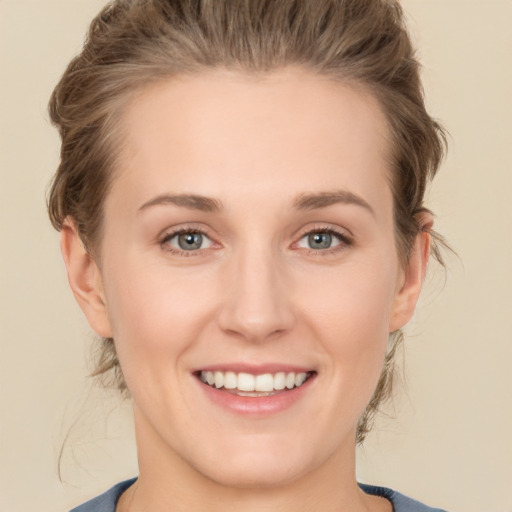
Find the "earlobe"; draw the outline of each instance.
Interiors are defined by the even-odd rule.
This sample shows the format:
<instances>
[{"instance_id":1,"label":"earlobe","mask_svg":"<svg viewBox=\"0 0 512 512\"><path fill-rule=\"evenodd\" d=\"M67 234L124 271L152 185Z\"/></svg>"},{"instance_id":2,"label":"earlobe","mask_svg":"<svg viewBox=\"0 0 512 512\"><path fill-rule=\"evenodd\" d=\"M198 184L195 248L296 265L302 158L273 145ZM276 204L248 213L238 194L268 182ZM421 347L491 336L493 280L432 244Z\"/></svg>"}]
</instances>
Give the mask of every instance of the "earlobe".
<instances>
[{"instance_id":1,"label":"earlobe","mask_svg":"<svg viewBox=\"0 0 512 512\"><path fill-rule=\"evenodd\" d=\"M74 296L85 315L92 329L99 335L106 338L113 337L108 316L101 275L96 262L86 249L80 237L74 220L68 217L64 221L61 232L61 249L67 271L68 280Z\"/></svg>"},{"instance_id":2,"label":"earlobe","mask_svg":"<svg viewBox=\"0 0 512 512\"><path fill-rule=\"evenodd\" d=\"M403 274L403 280L395 297L390 324L389 331L393 332L405 326L413 316L417 301L419 297L424 279L430 254L431 240L430 232L433 225L433 216L428 212L424 212L419 219L420 230L411 249Z\"/></svg>"}]
</instances>

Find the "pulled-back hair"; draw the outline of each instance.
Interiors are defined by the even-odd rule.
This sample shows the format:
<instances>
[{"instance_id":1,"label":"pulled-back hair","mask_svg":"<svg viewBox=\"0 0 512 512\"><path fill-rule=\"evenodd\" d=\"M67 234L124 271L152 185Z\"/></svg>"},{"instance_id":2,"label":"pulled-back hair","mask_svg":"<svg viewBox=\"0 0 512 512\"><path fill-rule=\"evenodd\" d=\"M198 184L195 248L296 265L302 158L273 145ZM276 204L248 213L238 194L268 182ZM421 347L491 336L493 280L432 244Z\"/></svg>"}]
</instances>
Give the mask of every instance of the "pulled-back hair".
<instances>
[{"instance_id":1,"label":"pulled-back hair","mask_svg":"<svg viewBox=\"0 0 512 512\"><path fill-rule=\"evenodd\" d=\"M118 125L123 109L134 94L151 83L178 75L199 73L205 70L219 68L242 71L251 74L263 74L289 66L295 66L363 90L376 97L386 118L391 136L391 187L394 199L394 215L397 250L403 262L407 261L410 248L422 227L418 222L418 215L426 210L423 203L426 186L434 176L442 158L445 141L443 130L426 112L419 72L419 68L398 1L392 0L116 0L109 3L93 21L82 51L69 65L52 95L49 107L51 119L59 129L62 141L61 160L49 194L49 215L54 227L60 230L66 217L72 217L87 249L97 258L101 238L103 206L122 146L122 135ZM390 396L394 369L394 354L403 335L398 331L391 334L385 363L375 394L358 424L358 442L362 441L381 402ZM100 376L123 392L127 391L112 339L103 339L94 375ZM433 254L440 259L436 245Z\"/></svg>"}]
</instances>

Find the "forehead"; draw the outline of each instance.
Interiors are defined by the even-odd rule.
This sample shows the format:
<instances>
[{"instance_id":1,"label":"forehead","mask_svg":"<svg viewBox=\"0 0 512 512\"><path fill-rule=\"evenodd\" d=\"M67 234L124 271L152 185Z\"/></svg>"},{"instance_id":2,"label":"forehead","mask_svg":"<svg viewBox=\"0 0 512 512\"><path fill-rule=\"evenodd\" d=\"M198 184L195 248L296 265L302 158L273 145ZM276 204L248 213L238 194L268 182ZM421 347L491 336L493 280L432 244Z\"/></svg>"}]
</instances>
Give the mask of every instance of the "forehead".
<instances>
[{"instance_id":1,"label":"forehead","mask_svg":"<svg viewBox=\"0 0 512 512\"><path fill-rule=\"evenodd\" d=\"M389 172L388 156L389 140L386 120L376 100L361 88L331 80L303 70L288 69L257 76L240 72L212 71L190 76L182 76L149 86L132 99L125 111L121 121L125 143L117 178L127 186L131 183L140 198L167 192L190 192L222 198L230 193L252 197L268 188L281 188L283 197L309 191L343 188L360 195L382 195L382 186L387 184Z\"/></svg>"}]
</instances>

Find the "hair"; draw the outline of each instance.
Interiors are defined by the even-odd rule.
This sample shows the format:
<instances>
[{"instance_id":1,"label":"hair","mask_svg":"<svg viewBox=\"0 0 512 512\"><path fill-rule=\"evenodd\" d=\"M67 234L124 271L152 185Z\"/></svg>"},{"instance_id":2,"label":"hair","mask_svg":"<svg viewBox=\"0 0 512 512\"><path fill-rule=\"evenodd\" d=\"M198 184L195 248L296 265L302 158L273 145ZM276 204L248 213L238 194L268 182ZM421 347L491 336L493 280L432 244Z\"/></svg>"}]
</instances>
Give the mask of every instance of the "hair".
<instances>
[{"instance_id":1,"label":"hair","mask_svg":"<svg viewBox=\"0 0 512 512\"><path fill-rule=\"evenodd\" d=\"M423 203L427 184L435 175L442 159L446 143L444 131L426 111L420 75L420 66L406 28L402 10L397 0L116 0L109 3L92 22L82 52L72 60L52 95L49 106L51 120L58 127L62 141L61 160L50 189L48 201L49 216L54 227L60 230L66 217L72 218L87 249L94 256L98 255L102 229L103 204L110 187L122 145L122 136L119 125L122 112L133 95L150 84L176 76L220 68L262 75L289 66L295 66L363 90L376 98L387 120L391 139L391 186L394 203L395 236L399 257L406 262L416 235L424 228L419 221L421 213L427 211ZM381 403L391 396L396 348L402 339L401 330L390 335L385 363L375 392L358 424L357 441L362 442ZM127 395L128 391L119 365L113 339L103 339L93 374ZM433 256L443 263L435 240L443 242L434 232Z\"/></svg>"}]
</instances>

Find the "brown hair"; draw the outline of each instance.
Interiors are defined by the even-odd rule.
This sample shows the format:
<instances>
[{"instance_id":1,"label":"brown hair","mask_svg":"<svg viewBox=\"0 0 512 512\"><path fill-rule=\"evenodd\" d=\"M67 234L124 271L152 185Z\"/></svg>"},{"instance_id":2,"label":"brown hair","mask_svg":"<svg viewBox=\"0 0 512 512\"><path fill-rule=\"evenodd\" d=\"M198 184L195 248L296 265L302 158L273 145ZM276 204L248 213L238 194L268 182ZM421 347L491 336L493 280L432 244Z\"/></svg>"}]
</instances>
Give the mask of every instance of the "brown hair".
<instances>
[{"instance_id":1,"label":"brown hair","mask_svg":"<svg viewBox=\"0 0 512 512\"><path fill-rule=\"evenodd\" d=\"M392 139L392 180L397 249L405 262L415 237L423 227L417 223L418 215L425 210L423 202L426 185L434 176L442 158L445 141L443 129L426 113L418 65L405 24L402 10L397 0L115 0L107 5L92 23L82 52L71 62L53 93L49 107L51 119L59 129L62 140L61 160L49 194L49 214L54 227L60 230L66 216L72 217L88 250L95 255L101 238L102 206L109 187L121 145L120 131L117 126L120 115L130 96L150 83L180 74L221 67L252 73L263 73L293 65L365 89L378 100L388 122ZM385 364L375 393L358 425L358 442L362 441L381 402L391 395L394 354L403 335L398 331L391 335ZM127 392L112 339L104 339L93 375L105 377L121 391ZM434 255L440 260L439 250L434 246Z\"/></svg>"}]
</instances>

